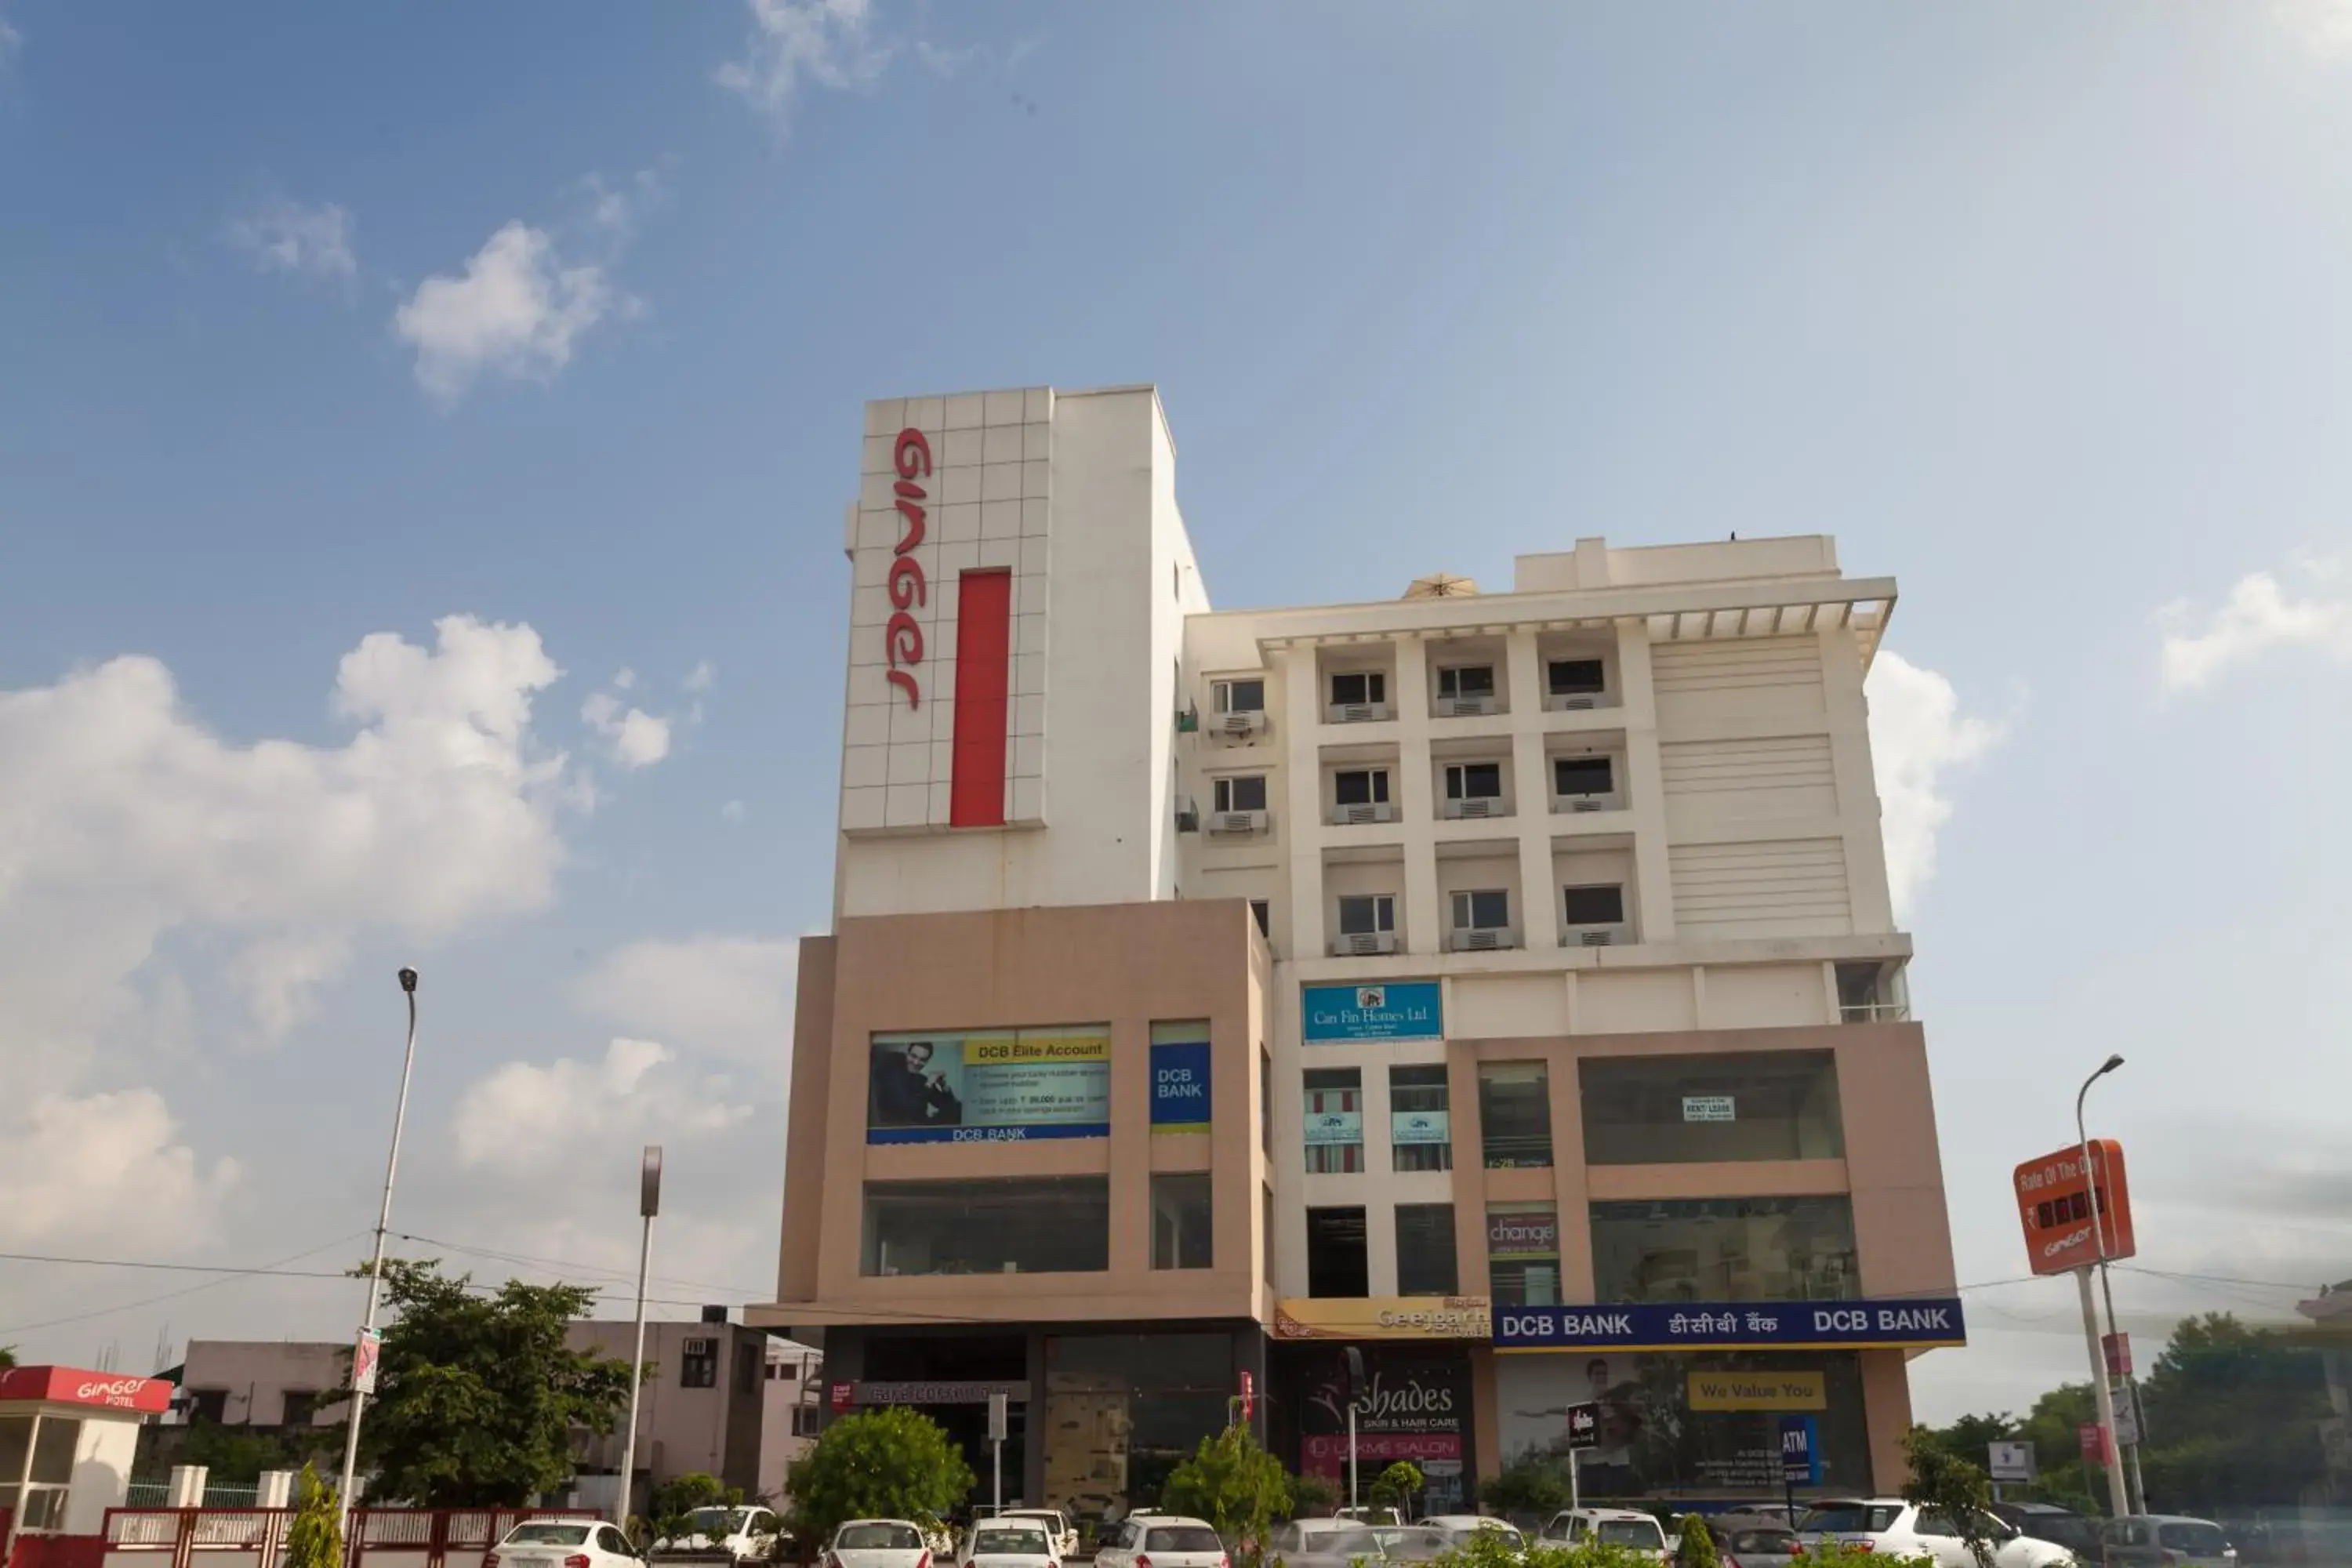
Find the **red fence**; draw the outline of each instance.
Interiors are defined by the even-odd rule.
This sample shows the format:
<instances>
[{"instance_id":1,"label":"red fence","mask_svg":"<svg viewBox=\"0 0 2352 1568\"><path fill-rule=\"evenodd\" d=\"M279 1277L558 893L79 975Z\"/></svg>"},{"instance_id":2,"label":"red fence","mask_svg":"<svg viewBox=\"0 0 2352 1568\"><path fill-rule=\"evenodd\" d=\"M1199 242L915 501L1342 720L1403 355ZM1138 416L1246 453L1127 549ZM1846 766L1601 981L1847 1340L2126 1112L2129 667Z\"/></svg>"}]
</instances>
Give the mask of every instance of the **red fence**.
<instances>
[{"instance_id":1,"label":"red fence","mask_svg":"<svg viewBox=\"0 0 2352 1568\"><path fill-rule=\"evenodd\" d=\"M20 1541L8 1568L277 1568L293 1514L289 1509L109 1509L101 1538L47 1537L53 1546L70 1541L89 1542L87 1560L48 1554L37 1562L26 1555L32 1536ZM533 1519L599 1520L593 1510L561 1509L433 1510L401 1508L361 1509L352 1511L345 1557L351 1568L479 1568L481 1558L516 1523Z\"/></svg>"}]
</instances>

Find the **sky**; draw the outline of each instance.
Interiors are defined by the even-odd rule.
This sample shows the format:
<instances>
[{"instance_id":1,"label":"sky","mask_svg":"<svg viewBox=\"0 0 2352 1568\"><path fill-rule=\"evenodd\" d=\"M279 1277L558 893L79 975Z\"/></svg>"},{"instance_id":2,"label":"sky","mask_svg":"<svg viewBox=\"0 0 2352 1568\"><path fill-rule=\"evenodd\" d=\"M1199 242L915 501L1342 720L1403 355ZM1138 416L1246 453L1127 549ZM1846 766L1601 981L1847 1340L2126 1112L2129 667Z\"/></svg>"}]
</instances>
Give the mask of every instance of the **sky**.
<instances>
[{"instance_id":1,"label":"sky","mask_svg":"<svg viewBox=\"0 0 2352 1568\"><path fill-rule=\"evenodd\" d=\"M356 1319L405 1025L394 968L419 967L423 1019L393 1245L483 1276L588 1279L625 1313L637 1146L665 1142L670 1179L654 1257L657 1310L772 1293L795 939L827 925L846 592L838 539L867 397L1037 384L1158 384L1179 445L1178 492L1217 605L1381 599L1436 570L1505 584L1516 551L1828 531L1848 572L1897 576L1903 595L1872 683L1874 740L1973 1341L1913 1363L1921 1414L2015 1407L2085 1368L2073 1289L2024 1275L2007 1173L2071 1137L2073 1090L2110 1050L2128 1064L2092 1092L2092 1128L2130 1150L2141 1252L2115 1291L2143 1351L2185 1310L2282 1318L2319 1282L2352 1276L2352 1159L2337 995L2352 931L2339 779L2352 758L2352 3L1602 5L931 4L839 0L366 8L0 0L0 1338L26 1356L144 1370L190 1336L345 1338Z\"/></svg>"}]
</instances>

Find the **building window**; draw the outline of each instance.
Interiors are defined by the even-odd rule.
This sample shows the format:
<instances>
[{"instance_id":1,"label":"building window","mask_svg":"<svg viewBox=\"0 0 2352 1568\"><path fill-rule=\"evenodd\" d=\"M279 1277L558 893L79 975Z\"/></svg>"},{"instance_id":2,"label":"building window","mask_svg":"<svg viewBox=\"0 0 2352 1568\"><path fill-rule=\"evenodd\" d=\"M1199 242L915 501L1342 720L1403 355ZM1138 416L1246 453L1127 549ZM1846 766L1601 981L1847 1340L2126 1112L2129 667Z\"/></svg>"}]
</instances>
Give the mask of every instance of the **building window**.
<instances>
[{"instance_id":1,"label":"building window","mask_svg":"<svg viewBox=\"0 0 2352 1568\"><path fill-rule=\"evenodd\" d=\"M1454 1206L1449 1203L1423 1205L1399 1205L1394 1211L1399 1294L1450 1296L1459 1293Z\"/></svg>"},{"instance_id":2,"label":"building window","mask_svg":"<svg viewBox=\"0 0 2352 1568\"><path fill-rule=\"evenodd\" d=\"M1310 1069L1304 1074L1304 1126L1306 1171L1317 1173L1357 1173L1365 1169L1362 1127L1362 1093L1359 1068Z\"/></svg>"},{"instance_id":3,"label":"building window","mask_svg":"<svg viewBox=\"0 0 2352 1568\"><path fill-rule=\"evenodd\" d=\"M808 1405L794 1405L793 1413L793 1435L797 1437L816 1437L821 1432L822 1412L818 1406Z\"/></svg>"},{"instance_id":4,"label":"building window","mask_svg":"<svg viewBox=\"0 0 2352 1568\"><path fill-rule=\"evenodd\" d=\"M310 1390L286 1389L282 1394L282 1409L281 1421L283 1425L305 1426L311 1425L318 1400L318 1392Z\"/></svg>"},{"instance_id":5,"label":"building window","mask_svg":"<svg viewBox=\"0 0 2352 1568\"><path fill-rule=\"evenodd\" d=\"M1547 1068L1543 1062L1480 1063L1478 1079L1484 1162L1486 1168L1549 1167L1552 1163Z\"/></svg>"},{"instance_id":6,"label":"building window","mask_svg":"<svg viewBox=\"0 0 2352 1568\"><path fill-rule=\"evenodd\" d=\"M1491 698L1496 692L1495 672L1491 665L1440 668L1437 673L1437 695L1442 699L1474 698Z\"/></svg>"},{"instance_id":7,"label":"building window","mask_svg":"<svg viewBox=\"0 0 2352 1568\"><path fill-rule=\"evenodd\" d=\"M1547 1306L1559 1302L1559 1246L1556 1205L1549 1202L1489 1205L1486 1214L1490 1289L1494 1307Z\"/></svg>"},{"instance_id":8,"label":"building window","mask_svg":"<svg viewBox=\"0 0 2352 1568\"><path fill-rule=\"evenodd\" d=\"M1838 1300L1859 1294L1851 1201L1843 1196L1596 1203L1590 1205L1596 1300L1602 1301L1675 1302Z\"/></svg>"},{"instance_id":9,"label":"building window","mask_svg":"<svg viewBox=\"0 0 2352 1568\"><path fill-rule=\"evenodd\" d=\"M744 1394L753 1394L759 1392L761 1365L759 1354L750 1343L738 1343L736 1350L736 1383L738 1392Z\"/></svg>"},{"instance_id":10,"label":"building window","mask_svg":"<svg viewBox=\"0 0 2352 1568\"><path fill-rule=\"evenodd\" d=\"M1829 1051L1583 1058L1579 1068L1587 1163L1593 1165L1841 1158L1844 1152L1834 1058Z\"/></svg>"},{"instance_id":11,"label":"building window","mask_svg":"<svg viewBox=\"0 0 2352 1568\"><path fill-rule=\"evenodd\" d=\"M1549 659L1547 665L1548 693L1557 696L1598 695L1605 691L1604 662L1598 658Z\"/></svg>"},{"instance_id":12,"label":"building window","mask_svg":"<svg viewBox=\"0 0 2352 1568\"><path fill-rule=\"evenodd\" d=\"M1361 1206L1311 1208L1307 1210L1308 1297L1360 1299L1370 1295L1365 1212Z\"/></svg>"},{"instance_id":13,"label":"building window","mask_svg":"<svg viewBox=\"0 0 2352 1568\"><path fill-rule=\"evenodd\" d=\"M1341 935L1370 934L1394 931L1393 896L1386 894L1344 895L1338 899L1339 931Z\"/></svg>"},{"instance_id":14,"label":"building window","mask_svg":"<svg viewBox=\"0 0 2352 1568\"><path fill-rule=\"evenodd\" d=\"M219 1389L197 1389L189 1391L188 1399L192 1421L222 1424L225 1420L227 1391Z\"/></svg>"},{"instance_id":15,"label":"building window","mask_svg":"<svg viewBox=\"0 0 2352 1568\"><path fill-rule=\"evenodd\" d=\"M1270 939L1270 900L1262 899L1248 900L1250 912L1261 936Z\"/></svg>"},{"instance_id":16,"label":"building window","mask_svg":"<svg viewBox=\"0 0 2352 1568\"><path fill-rule=\"evenodd\" d=\"M1335 672L1330 678L1331 702L1336 707L1385 704L1385 673L1381 671Z\"/></svg>"},{"instance_id":17,"label":"building window","mask_svg":"<svg viewBox=\"0 0 2352 1568\"><path fill-rule=\"evenodd\" d=\"M1273 1142L1273 1114L1270 1093L1270 1081L1272 1070L1270 1052L1262 1047L1261 1050L1257 1087L1257 1095L1260 1110L1262 1152L1271 1157Z\"/></svg>"},{"instance_id":18,"label":"building window","mask_svg":"<svg viewBox=\"0 0 2352 1568\"><path fill-rule=\"evenodd\" d=\"M1569 927L1622 924L1625 919L1622 886L1616 884L1571 886L1563 888L1563 919Z\"/></svg>"},{"instance_id":19,"label":"building window","mask_svg":"<svg viewBox=\"0 0 2352 1568\"><path fill-rule=\"evenodd\" d=\"M1221 680L1213 683L1213 710L1219 713L1264 712L1265 707L1265 682L1262 678L1243 679Z\"/></svg>"},{"instance_id":20,"label":"building window","mask_svg":"<svg viewBox=\"0 0 2352 1568\"><path fill-rule=\"evenodd\" d=\"M1150 1182L1153 1215L1152 1267L1156 1269L1209 1268L1212 1265L1212 1177L1208 1172L1153 1173Z\"/></svg>"},{"instance_id":21,"label":"building window","mask_svg":"<svg viewBox=\"0 0 2352 1568\"><path fill-rule=\"evenodd\" d=\"M1444 1171L1452 1169L1447 1068L1442 1064L1392 1067L1389 1069L1392 1168L1398 1171Z\"/></svg>"},{"instance_id":22,"label":"building window","mask_svg":"<svg viewBox=\"0 0 2352 1568\"><path fill-rule=\"evenodd\" d=\"M1834 966L1842 1023L1903 1022L1908 1018L1907 993L1902 963L1840 963Z\"/></svg>"},{"instance_id":23,"label":"building window","mask_svg":"<svg viewBox=\"0 0 2352 1568\"><path fill-rule=\"evenodd\" d=\"M1508 892L1500 889L1456 891L1451 895L1453 925L1455 930L1504 930L1509 927Z\"/></svg>"},{"instance_id":24,"label":"building window","mask_svg":"<svg viewBox=\"0 0 2352 1568\"><path fill-rule=\"evenodd\" d=\"M688 1388L712 1388L716 1386L718 1375L718 1342L712 1337L686 1338L682 1342L680 1361L680 1384Z\"/></svg>"},{"instance_id":25,"label":"building window","mask_svg":"<svg viewBox=\"0 0 2352 1568\"><path fill-rule=\"evenodd\" d=\"M1218 777L1213 782L1213 809L1217 812L1252 812L1266 810L1266 777L1263 773Z\"/></svg>"},{"instance_id":26,"label":"building window","mask_svg":"<svg viewBox=\"0 0 2352 1568\"><path fill-rule=\"evenodd\" d=\"M1261 1185L1261 1221L1260 1247L1262 1276L1270 1289L1276 1282L1276 1264L1275 1212L1272 1190L1269 1185Z\"/></svg>"},{"instance_id":27,"label":"building window","mask_svg":"<svg viewBox=\"0 0 2352 1568\"><path fill-rule=\"evenodd\" d=\"M1608 755L1558 757L1553 760L1555 794L1562 797L1575 797L1609 795L1614 792L1613 762Z\"/></svg>"},{"instance_id":28,"label":"building window","mask_svg":"<svg viewBox=\"0 0 2352 1568\"><path fill-rule=\"evenodd\" d=\"M872 1183L866 1185L862 1271L866 1276L1102 1271L1108 1268L1108 1181L1105 1175Z\"/></svg>"},{"instance_id":29,"label":"building window","mask_svg":"<svg viewBox=\"0 0 2352 1568\"><path fill-rule=\"evenodd\" d=\"M1450 800L1480 799L1498 799L1502 796L1501 768L1499 762L1447 764L1444 770L1445 797Z\"/></svg>"},{"instance_id":30,"label":"building window","mask_svg":"<svg viewBox=\"0 0 2352 1568\"><path fill-rule=\"evenodd\" d=\"M1389 774L1386 768L1340 770L1333 774L1334 801L1337 805L1347 805L1387 804L1391 800Z\"/></svg>"}]
</instances>

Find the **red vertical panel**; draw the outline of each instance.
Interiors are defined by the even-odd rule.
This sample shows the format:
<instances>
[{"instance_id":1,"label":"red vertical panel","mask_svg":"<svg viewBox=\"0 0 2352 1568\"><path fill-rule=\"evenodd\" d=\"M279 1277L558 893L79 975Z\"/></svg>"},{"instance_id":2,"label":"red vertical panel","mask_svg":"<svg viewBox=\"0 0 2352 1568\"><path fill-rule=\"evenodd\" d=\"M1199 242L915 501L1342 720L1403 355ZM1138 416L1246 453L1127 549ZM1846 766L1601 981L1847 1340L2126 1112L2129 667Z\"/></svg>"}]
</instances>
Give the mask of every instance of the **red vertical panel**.
<instances>
[{"instance_id":1,"label":"red vertical panel","mask_svg":"<svg viewBox=\"0 0 2352 1568\"><path fill-rule=\"evenodd\" d=\"M1005 569L961 572L958 610L950 825L958 827L1003 825L1011 649L1011 572Z\"/></svg>"}]
</instances>

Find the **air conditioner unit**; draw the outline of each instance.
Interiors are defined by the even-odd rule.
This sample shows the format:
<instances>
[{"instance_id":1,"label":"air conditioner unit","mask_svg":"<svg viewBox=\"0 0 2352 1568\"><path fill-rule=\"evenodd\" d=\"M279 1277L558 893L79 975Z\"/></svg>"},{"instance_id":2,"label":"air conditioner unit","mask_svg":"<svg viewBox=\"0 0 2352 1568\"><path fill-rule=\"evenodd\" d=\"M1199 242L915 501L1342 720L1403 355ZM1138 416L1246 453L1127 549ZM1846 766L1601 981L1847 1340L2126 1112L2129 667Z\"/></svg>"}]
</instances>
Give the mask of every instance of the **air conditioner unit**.
<instances>
[{"instance_id":1,"label":"air conditioner unit","mask_svg":"<svg viewBox=\"0 0 2352 1568\"><path fill-rule=\"evenodd\" d=\"M1598 708L1601 702L1600 696L1593 694L1579 694L1575 695L1553 695L1549 700L1549 706L1555 710L1590 710Z\"/></svg>"},{"instance_id":2,"label":"air conditioner unit","mask_svg":"<svg viewBox=\"0 0 2352 1568\"><path fill-rule=\"evenodd\" d=\"M1496 699L1491 696L1465 696L1437 699L1436 706L1439 716L1469 716L1491 714L1496 711Z\"/></svg>"},{"instance_id":3,"label":"air conditioner unit","mask_svg":"<svg viewBox=\"0 0 2352 1568\"><path fill-rule=\"evenodd\" d=\"M1558 797L1557 809L1570 814L1600 812L1619 809L1622 804L1620 797L1613 792Z\"/></svg>"},{"instance_id":4,"label":"air conditioner unit","mask_svg":"<svg viewBox=\"0 0 2352 1568\"><path fill-rule=\"evenodd\" d=\"M1197 809L1187 805L1177 811L1175 819L1177 829L1180 833L1197 833L1201 827L1201 816Z\"/></svg>"},{"instance_id":5,"label":"air conditioner unit","mask_svg":"<svg viewBox=\"0 0 2352 1568\"><path fill-rule=\"evenodd\" d=\"M1226 811L1211 814L1206 829L1212 836L1247 836L1265 832L1269 816L1265 811Z\"/></svg>"},{"instance_id":6,"label":"air conditioner unit","mask_svg":"<svg viewBox=\"0 0 2352 1568\"><path fill-rule=\"evenodd\" d=\"M1394 820L1395 805L1389 802L1339 805L1334 807L1329 820L1336 825L1350 825L1391 822Z\"/></svg>"},{"instance_id":7,"label":"air conditioner unit","mask_svg":"<svg viewBox=\"0 0 2352 1568\"><path fill-rule=\"evenodd\" d=\"M1456 928L1451 934L1451 948L1457 952L1502 950L1516 947L1515 932L1507 928Z\"/></svg>"},{"instance_id":8,"label":"air conditioner unit","mask_svg":"<svg viewBox=\"0 0 2352 1568\"><path fill-rule=\"evenodd\" d=\"M1444 803L1444 816L1449 818L1480 818L1497 817L1507 815L1502 799L1492 797L1477 797L1463 799L1449 799Z\"/></svg>"},{"instance_id":9,"label":"air conditioner unit","mask_svg":"<svg viewBox=\"0 0 2352 1568\"><path fill-rule=\"evenodd\" d=\"M1262 733L1267 727L1266 715L1262 711L1253 710L1216 715L1214 721L1214 732L1224 736L1247 738Z\"/></svg>"},{"instance_id":10,"label":"air conditioner unit","mask_svg":"<svg viewBox=\"0 0 2352 1568\"><path fill-rule=\"evenodd\" d=\"M1387 705L1383 703L1335 704L1328 710L1328 721L1335 724L1386 721L1389 716Z\"/></svg>"},{"instance_id":11,"label":"air conditioner unit","mask_svg":"<svg viewBox=\"0 0 2352 1568\"><path fill-rule=\"evenodd\" d=\"M1340 956L1392 954L1396 949L1396 935L1392 932L1341 934L1332 943L1333 954Z\"/></svg>"},{"instance_id":12,"label":"air conditioner unit","mask_svg":"<svg viewBox=\"0 0 2352 1568\"><path fill-rule=\"evenodd\" d=\"M1568 926L1563 931L1560 942L1563 946L1584 947L1602 947L1626 945L1633 941L1630 926L1620 924Z\"/></svg>"}]
</instances>

